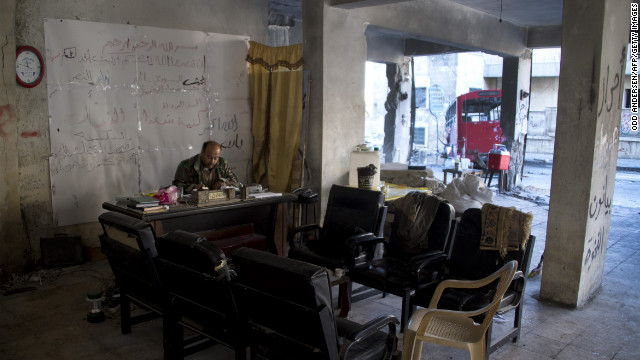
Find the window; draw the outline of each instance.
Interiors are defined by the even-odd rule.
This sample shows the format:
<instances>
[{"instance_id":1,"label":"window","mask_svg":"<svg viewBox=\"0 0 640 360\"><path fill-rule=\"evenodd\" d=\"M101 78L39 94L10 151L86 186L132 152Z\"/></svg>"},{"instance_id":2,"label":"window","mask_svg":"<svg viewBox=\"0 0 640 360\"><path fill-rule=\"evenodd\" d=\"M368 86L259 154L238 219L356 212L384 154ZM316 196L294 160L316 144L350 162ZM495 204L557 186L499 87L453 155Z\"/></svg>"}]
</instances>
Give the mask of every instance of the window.
<instances>
[{"instance_id":1,"label":"window","mask_svg":"<svg viewBox=\"0 0 640 360\"><path fill-rule=\"evenodd\" d=\"M467 99L463 101L461 118L463 122L475 122L494 121L500 118L500 105L501 97L484 97L482 98Z\"/></svg>"},{"instance_id":2,"label":"window","mask_svg":"<svg viewBox=\"0 0 640 360\"><path fill-rule=\"evenodd\" d=\"M625 89L622 108L631 108L631 89Z\"/></svg>"},{"instance_id":3,"label":"window","mask_svg":"<svg viewBox=\"0 0 640 360\"><path fill-rule=\"evenodd\" d=\"M416 103L416 107L419 108L426 108L426 97L427 91L426 87L416 87L415 89Z\"/></svg>"},{"instance_id":4,"label":"window","mask_svg":"<svg viewBox=\"0 0 640 360\"><path fill-rule=\"evenodd\" d=\"M425 128L423 127L417 127L415 128L414 129L414 144L419 145L425 145Z\"/></svg>"}]
</instances>

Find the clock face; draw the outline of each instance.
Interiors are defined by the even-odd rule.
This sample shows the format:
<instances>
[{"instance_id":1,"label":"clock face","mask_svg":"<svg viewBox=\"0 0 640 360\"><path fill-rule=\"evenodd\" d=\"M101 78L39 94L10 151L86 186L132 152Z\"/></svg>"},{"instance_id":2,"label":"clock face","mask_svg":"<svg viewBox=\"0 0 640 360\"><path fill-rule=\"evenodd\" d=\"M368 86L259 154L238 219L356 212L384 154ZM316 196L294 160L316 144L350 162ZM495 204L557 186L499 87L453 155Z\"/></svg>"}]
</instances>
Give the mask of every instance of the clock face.
<instances>
[{"instance_id":1,"label":"clock face","mask_svg":"<svg viewBox=\"0 0 640 360\"><path fill-rule=\"evenodd\" d=\"M18 83L25 87L33 87L39 84L42 78L44 72L42 58L37 49L29 46L24 46L17 49L16 60L16 78Z\"/></svg>"}]
</instances>

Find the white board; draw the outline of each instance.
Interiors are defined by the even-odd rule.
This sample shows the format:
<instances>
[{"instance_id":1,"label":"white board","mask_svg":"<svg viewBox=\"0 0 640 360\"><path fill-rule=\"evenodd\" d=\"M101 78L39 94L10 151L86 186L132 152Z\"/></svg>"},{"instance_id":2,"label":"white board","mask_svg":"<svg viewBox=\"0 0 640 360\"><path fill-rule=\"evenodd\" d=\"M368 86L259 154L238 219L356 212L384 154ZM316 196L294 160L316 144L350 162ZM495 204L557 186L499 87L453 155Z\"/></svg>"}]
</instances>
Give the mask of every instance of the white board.
<instances>
[{"instance_id":1,"label":"white board","mask_svg":"<svg viewBox=\"0 0 640 360\"><path fill-rule=\"evenodd\" d=\"M214 140L223 144L222 156L228 159L242 183L249 178L252 145L248 74L245 60L249 38L242 36L138 26L54 19L45 19L46 65L51 144L50 171L54 219L56 226L61 226L96 221L103 201L113 201L117 195L131 195L146 191L151 191L170 184L179 161L199 153L203 141Z\"/></svg>"}]
</instances>

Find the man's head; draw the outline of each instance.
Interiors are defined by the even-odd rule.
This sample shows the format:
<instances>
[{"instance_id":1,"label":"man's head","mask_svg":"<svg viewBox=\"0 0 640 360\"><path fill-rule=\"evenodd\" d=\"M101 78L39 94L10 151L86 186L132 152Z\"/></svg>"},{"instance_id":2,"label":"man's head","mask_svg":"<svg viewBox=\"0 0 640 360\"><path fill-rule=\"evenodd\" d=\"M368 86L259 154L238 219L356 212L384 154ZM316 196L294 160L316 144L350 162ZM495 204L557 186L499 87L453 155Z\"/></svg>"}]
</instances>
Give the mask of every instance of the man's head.
<instances>
[{"instance_id":1,"label":"man's head","mask_svg":"<svg viewBox=\"0 0 640 360\"><path fill-rule=\"evenodd\" d=\"M200 155L202 165L206 168L213 168L217 163L219 159L221 152L221 145L214 141L208 141L203 143Z\"/></svg>"}]
</instances>

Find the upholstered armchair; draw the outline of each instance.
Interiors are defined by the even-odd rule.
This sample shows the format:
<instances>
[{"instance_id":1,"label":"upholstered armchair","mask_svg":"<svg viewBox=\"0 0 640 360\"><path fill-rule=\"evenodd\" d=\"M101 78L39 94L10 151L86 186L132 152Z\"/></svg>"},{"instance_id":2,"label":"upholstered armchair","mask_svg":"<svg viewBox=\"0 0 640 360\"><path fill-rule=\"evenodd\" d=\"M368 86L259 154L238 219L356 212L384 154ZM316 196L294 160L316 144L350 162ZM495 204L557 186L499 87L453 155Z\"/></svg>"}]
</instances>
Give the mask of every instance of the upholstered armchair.
<instances>
[{"instance_id":1,"label":"upholstered armchair","mask_svg":"<svg viewBox=\"0 0 640 360\"><path fill-rule=\"evenodd\" d=\"M384 194L379 191L333 185L330 191L326 210L323 225L316 224L304 225L293 230L289 242L290 247L288 257L325 267L329 269L342 268L349 268L359 263L363 263L372 259L377 245L383 241L382 232L386 214L387 208L384 204ZM297 234L302 234L301 239L297 239Z\"/></svg>"},{"instance_id":2,"label":"upholstered armchair","mask_svg":"<svg viewBox=\"0 0 640 360\"><path fill-rule=\"evenodd\" d=\"M401 322L403 329L411 313L410 296L416 290L434 281L434 277L447 257L452 236L455 232L455 209L443 199L420 192L412 192L394 203L405 202L402 207L394 207L394 219L389 242L385 244L385 253L381 259L376 259L367 264L356 266L350 269L349 276L352 281L402 298L402 311Z\"/></svg>"},{"instance_id":3,"label":"upholstered armchair","mask_svg":"<svg viewBox=\"0 0 640 360\"><path fill-rule=\"evenodd\" d=\"M329 275L326 268L249 248L234 250L233 257L238 276L233 288L243 321L246 325L247 340L251 349L251 357L282 360L315 359L389 359L396 354L397 343L396 330L399 321L391 315L381 315L363 325L334 316Z\"/></svg>"}]
</instances>

